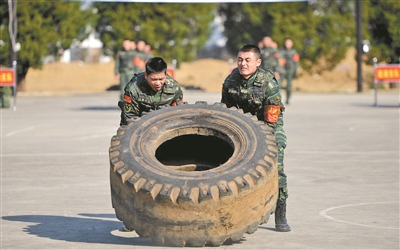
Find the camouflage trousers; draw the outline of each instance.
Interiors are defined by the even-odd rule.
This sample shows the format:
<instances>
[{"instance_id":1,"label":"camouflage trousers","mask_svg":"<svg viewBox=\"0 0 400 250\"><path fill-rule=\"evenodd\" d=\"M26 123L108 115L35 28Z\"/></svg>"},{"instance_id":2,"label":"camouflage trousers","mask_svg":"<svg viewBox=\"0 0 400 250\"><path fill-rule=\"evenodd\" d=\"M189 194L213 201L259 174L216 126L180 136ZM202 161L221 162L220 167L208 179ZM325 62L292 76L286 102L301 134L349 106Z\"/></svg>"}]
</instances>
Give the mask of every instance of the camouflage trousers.
<instances>
[{"instance_id":1,"label":"camouflage trousers","mask_svg":"<svg viewBox=\"0 0 400 250\"><path fill-rule=\"evenodd\" d=\"M279 190L278 201L279 201L285 202L286 201L288 197L287 180L287 176L284 171L283 158L284 160L284 148L280 146L278 146L278 176Z\"/></svg>"},{"instance_id":2,"label":"camouflage trousers","mask_svg":"<svg viewBox=\"0 0 400 250\"><path fill-rule=\"evenodd\" d=\"M0 108L8 108L10 107L10 103L11 89L10 87L0 87Z\"/></svg>"},{"instance_id":3,"label":"camouflage trousers","mask_svg":"<svg viewBox=\"0 0 400 250\"><path fill-rule=\"evenodd\" d=\"M286 80L286 101L288 102L289 98L290 99L292 92L292 82L294 73L292 72L287 72L287 73L283 79L282 78L282 83L281 83L282 85L285 78Z\"/></svg>"}]
</instances>

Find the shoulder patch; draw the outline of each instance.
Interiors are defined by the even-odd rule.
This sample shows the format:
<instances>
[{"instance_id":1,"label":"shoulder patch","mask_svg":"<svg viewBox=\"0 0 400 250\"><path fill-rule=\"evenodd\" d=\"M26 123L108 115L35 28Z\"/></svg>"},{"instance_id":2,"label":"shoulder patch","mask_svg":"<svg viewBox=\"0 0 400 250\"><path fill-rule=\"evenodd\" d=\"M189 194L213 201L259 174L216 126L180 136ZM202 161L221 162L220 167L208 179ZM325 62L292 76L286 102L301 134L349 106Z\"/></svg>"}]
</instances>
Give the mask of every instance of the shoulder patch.
<instances>
[{"instance_id":1,"label":"shoulder patch","mask_svg":"<svg viewBox=\"0 0 400 250\"><path fill-rule=\"evenodd\" d=\"M132 102L132 98L130 96L126 95L124 95L124 101L128 103L131 103Z\"/></svg>"},{"instance_id":2,"label":"shoulder patch","mask_svg":"<svg viewBox=\"0 0 400 250\"><path fill-rule=\"evenodd\" d=\"M299 62L300 61L300 57L299 54L296 53L293 57L293 61L295 62Z\"/></svg>"},{"instance_id":3,"label":"shoulder patch","mask_svg":"<svg viewBox=\"0 0 400 250\"><path fill-rule=\"evenodd\" d=\"M281 99L282 98L278 95L274 97L273 102L276 103L280 103Z\"/></svg>"},{"instance_id":4,"label":"shoulder patch","mask_svg":"<svg viewBox=\"0 0 400 250\"><path fill-rule=\"evenodd\" d=\"M124 108L124 112L129 113L133 110L132 106L129 104L125 103Z\"/></svg>"}]
</instances>

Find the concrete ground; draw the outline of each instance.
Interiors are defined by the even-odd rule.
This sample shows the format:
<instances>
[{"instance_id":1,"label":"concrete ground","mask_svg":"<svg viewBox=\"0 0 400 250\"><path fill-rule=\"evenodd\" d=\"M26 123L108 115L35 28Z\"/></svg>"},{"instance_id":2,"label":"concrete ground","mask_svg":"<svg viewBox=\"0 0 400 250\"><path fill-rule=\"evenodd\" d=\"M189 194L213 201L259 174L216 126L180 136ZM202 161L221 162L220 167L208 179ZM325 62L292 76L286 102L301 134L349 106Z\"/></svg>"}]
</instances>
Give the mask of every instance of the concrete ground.
<instances>
[{"instance_id":1,"label":"concrete ground","mask_svg":"<svg viewBox=\"0 0 400 250\"><path fill-rule=\"evenodd\" d=\"M288 146L285 153L285 162L289 185L289 195L287 216L292 232L282 233L274 230L274 216L253 234L245 234L241 242L223 245L217 249L399 249L399 93L379 93L379 107L373 107L374 97L372 93L354 94L313 94L295 93L285 113L285 128L288 138ZM172 247L155 245L150 239L140 238L133 232L121 232L122 222L116 219L110 198L108 149L111 138L119 127L118 92L113 92L67 96L23 96L18 98L16 111L9 109L1 109L1 249L173 249ZM200 100L212 103L220 101L220 94L186 91L185 100L190 103Z\"/></svg>"}]
</instances>

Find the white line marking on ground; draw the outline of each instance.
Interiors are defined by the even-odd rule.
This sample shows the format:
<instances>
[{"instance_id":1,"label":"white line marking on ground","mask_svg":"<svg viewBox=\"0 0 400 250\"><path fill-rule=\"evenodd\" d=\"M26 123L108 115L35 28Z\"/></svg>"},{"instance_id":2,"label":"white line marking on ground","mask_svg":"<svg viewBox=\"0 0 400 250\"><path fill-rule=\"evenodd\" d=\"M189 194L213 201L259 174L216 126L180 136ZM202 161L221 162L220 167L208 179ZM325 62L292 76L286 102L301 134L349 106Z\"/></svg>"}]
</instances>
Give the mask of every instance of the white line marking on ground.
<instances>
[{"instance_id":1,"label":"white line marking on ground","mask_svg":"<svg viewBox=\"0 0 400 250\"><path fill-rule=\"evenodd\" d=\"M16 134L24 132L31 130L35 128L35 126L30 126L32 127L29 127L19 130L11 132L5 135L5 137L9 137Z\"/></svg>"},{"instance_id":2,"label":"white line marking on ground","mask_svg":"<svg viewBox=\"0 0 400 250\"><path fill-rule=\"evenodd\" d=\"M390 154L394 153L399 154L399 151L356 151L311 151L313 150L307 151L295 151L285 150L285 153L298 154L326 154L333 155L337 154L352 155L362 155L379 154L377 155L386 154Z\"/></svg>"},{"instance_id":3,"label":"white line marking on ground","mask_svg":"<svg viewBox=\"0 0 400 250\"><path fill-rule=\"evenodd\" d=\"M349 224L354 225L366 227L379 228L395 230L399 230L399 228L385 227L369 225L362 224L345 221L336 219L326 214L328 212L335 209L349 207L360 206L374 204L382 204L393 203L397 203L400 201L389 201L387 202L377 202L367 203L353 204L345 205L334 207L329 208L320 212L319 215L323 216L324 217L333 221Z\"/></svg>"}]
</instances>

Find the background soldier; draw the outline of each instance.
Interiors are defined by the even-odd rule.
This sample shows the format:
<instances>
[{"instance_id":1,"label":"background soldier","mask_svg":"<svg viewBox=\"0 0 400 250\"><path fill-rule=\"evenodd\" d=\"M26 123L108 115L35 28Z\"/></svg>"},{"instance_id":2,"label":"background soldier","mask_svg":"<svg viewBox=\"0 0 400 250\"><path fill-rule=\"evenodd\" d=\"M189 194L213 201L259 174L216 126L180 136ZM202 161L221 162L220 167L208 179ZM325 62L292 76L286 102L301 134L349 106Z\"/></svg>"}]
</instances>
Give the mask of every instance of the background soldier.
<instances>
[{"instance_id":1,"label":"background soldier","mask_svg":"<svg viewBox=\"0 0 400 250\"><path fill-rule=\"evenodd\" d=\"M278 147L278 164L279 186L279 192L275 216L275 226L278 231L287 232L291 230L286 219L286 199L288 198L287 185L287 178L284 172L284 166L283 162L284 156L284 150L287 144L286 136L283 127L283 112L285 108L281 101L281 96L279 90L279 84L271 71L266 71L259 67L262 61L260 58L260 51L258 47L254 45L244 45L239 50L237 62L238 67L234 69L230 75L225 79L222 90L222 97L221 102L226 104L228 108L234 106L252 114L257 116L258 120L264 121L271 127L275 129L276 138Z\"/></svg>"},{"instance_id":2,"label":"background soldier","mask_svg":"<svg viewBox=\"0 0 400 250\"><path fill-rule=\"evenodd\" d=\"M264 45L262 40L258 42L258 46L260 50L264 48Z\"/></svg>"},{"instance_id":3,"label":"background soldier","mask_svg":"<svg viewBox=\"0 0 400 250\"><path fill-rule=\"evenodd\" d=\"M146 44L143 40L139 40L136 45L136 52L135 56L133 60L134 63L135 73L140 73L144 71L146 62L146 61L150 58L146 57L145 48Z\"/></svg>"},{"instance_id":4,"label":"background soldier","mask_svg":"<svg viewBox=\"0 0 400 250\"><path fill-rule=\"evenodd\" d=\"M147 44L146 44L143 53L144 51L145 56L144 54L144 60L145 62L149 59L153 57L154 57L154 56L151 50L151 45Z\"/></svg>"},{"instance_id":5,"label":"background soldier","mask_svg":"<svg viewBox=\"0 0 400 250\"><path fill-rule=\"evenodd\" d=\"M285 77L286 73L284 66L286 62L282 54L282 51L279 47L277 43L278 42L273 41L272 44L272 48L276 50L275 57L277 57L278 62L278 66L276 69L279 75L279 79L277 79L280 87L282 90L282 82Z\"/></svg>"},{"instance_id":6,"label":"background soldier","mask_svg":"<svg viewBox=\"0 0 400 250\"><path fill-rule=\"evenodd\" d=\"M150 58L145 66L145 72L136 74L126 86L125 89L123 101L120 101L118 105L121 109L121 120L120 125L127 125L127 119L142 115L142 112L146 112L157 109L161 106L167 105L176 106L177 102L181 102L183 99L183 93L178 82L171 77L166 73L167 69L167 64L162 58L158 57Z\"/></svg>"},{"instance_id":7,"label":"background soldier","mask_svg":"<svg viewBox=\"0 0 400 250\"><path fill-rule=\"evenodd\" d=\"M10 97L12 93L11 88L7 86L3 86L5 87L0 87L0 108L9 108L10 106Z\"/></svg>"},{"instance_id":8,"label":"background soldier","mask_svg":"<svg viewBox=\"0 0 400 250\"><path fill-rule=\"evenodd\" d=\"M134 58L136 54L135 49L135 43L131 41L127 40L123 40L123 49L119 51L116 57L115 68L115 73L117 82L119 82L120 96L120 100L124 99L123 98L123 93L125 85L128 83L135 73L134 69L133 58Z\"/></svg>"},{"instance_id":9,"label":"background soldier","mask_svg":"<svg viewBox=\"0 0 400 250\"><path fill-rule=\"evenodd\" d=\"M274 42L271 37L267 36L262 39L263 44L263 48L261 50L261 56L262 62L261 67L265 70L271 70L274 74L277 80L279 81L281 77L280 74L282 74L284 70L282 65L284 65L282 60L280 60L280 54L278 49L274 47Z\"/></svg>"},{"instance_id":10,"label":"background soldier","mask_svg":"<svg viewBox=\"0 0 400 250\"><path fill-rule=\"evenodd\" d=\"M282 51L282 55L285 60L285 74L282 80L285 79L287 80L286 87L286 104L289 104L289 100L291 96L292 90L292 79L295 78L299 65L300 57L296 50L293 47L293 41L290 39L286 39L288 40L285 40L284 48Z\"/></svg>"}]
</instances>

